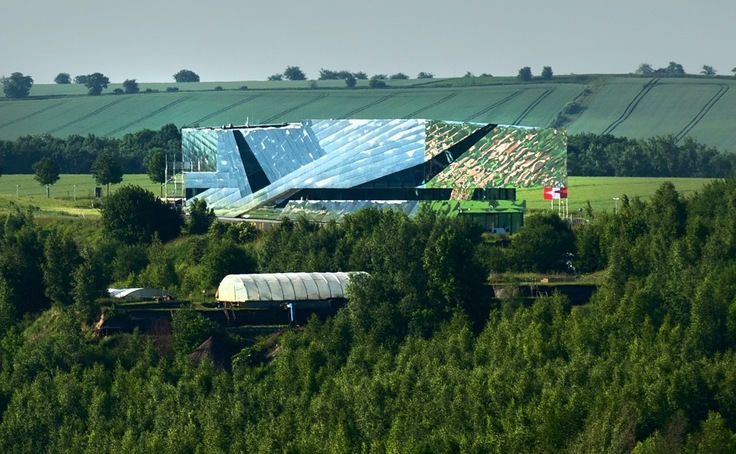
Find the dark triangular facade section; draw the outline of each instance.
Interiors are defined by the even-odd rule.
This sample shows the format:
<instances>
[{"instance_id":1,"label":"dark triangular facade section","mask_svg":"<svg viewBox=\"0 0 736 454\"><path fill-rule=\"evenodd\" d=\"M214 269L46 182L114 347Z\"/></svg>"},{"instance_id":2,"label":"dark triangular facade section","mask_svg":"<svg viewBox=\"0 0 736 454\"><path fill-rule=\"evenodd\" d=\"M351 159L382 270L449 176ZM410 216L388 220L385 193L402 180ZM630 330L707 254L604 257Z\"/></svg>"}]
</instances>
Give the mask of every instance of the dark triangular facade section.
<instances>
[{"instance_id":1,"label":"dark triangular facade section","mask_svg":"<svg viewBox=\"0 0 736 454\"><path fill-rule=\"evenodd\" d=\"M369 188L414 188L422 185L424 181L424 163L422 163L370 181L357 186L355 187L360 189Z\"/></svg>"},{"instance_id":2,"label":"dark triangular facade section","mask_svg":"<svg viewBox=\"0 0 736 454\"><path fill-rule=\"evenodd\" d=\"M424 163L424 183L428 182L441 172L453 162L458 159L480 140L498 126L497 124L488 124L481 127L463 139L444 150Z\"/></svg>"},{"instance_id":3,"label":"dark triangular facade section","mask_svg":"<svg viewBox=\"0 0 736 454\"><path fill-rule=\"evenodd\" d=\"M241 157L248 182L252 191L255 192L269 185L270 182L264 171L244 137L241 131L237 130L233 130L234 137Z\"/></svg>"}]
</instances>

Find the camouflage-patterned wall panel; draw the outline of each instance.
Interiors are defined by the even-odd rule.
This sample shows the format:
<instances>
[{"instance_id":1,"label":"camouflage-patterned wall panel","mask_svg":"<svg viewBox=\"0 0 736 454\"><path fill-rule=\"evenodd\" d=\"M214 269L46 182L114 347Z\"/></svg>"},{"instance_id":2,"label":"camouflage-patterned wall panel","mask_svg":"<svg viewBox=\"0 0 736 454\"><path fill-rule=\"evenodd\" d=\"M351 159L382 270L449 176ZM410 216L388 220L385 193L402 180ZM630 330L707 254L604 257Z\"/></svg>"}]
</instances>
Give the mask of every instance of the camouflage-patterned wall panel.
<instances>
[{"instance_id":1,"label":"camouflage-patterned wall panel","mask_svg":"<svg viewBox=\"0 0 736 454\"><path fill-rule=\"evenodd\" d=\"M526 128L509 126L498 126L488 135L482 139L458 160L452 163L428 183L427 187L477 188L489 187L524 187L567 186L567 139L564 130Z\"/></svg>"},{"instance_id":2,"label":"camouflage-patterned wall panel","mask_svg":"<svg viewBox=\"0 0 736 454\"><path fill-rule=\"evenodd\" d=\"M434 120L428 120L426 124L425 161L427 161L441 152L470 135L473 132L480 128L484 124L470 123L449 122Z\"/></svg>"}]
</instances>

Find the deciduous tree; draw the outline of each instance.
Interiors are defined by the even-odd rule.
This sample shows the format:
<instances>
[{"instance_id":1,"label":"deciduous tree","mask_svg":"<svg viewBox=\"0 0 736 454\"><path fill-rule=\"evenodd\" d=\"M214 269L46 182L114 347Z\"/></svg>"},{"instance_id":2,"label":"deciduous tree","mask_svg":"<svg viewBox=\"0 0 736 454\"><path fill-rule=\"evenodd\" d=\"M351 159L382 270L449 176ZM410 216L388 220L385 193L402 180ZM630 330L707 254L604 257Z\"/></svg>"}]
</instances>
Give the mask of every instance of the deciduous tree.
<instances>
[{"instance_id":1,"label":"deciduous tree","mask_svg":"<svg viewBox=\"0 0 736 454\"><path fill-rule=\"evenodd\" d=\"M138 186L127 185L119 189L113 194L107 197L103 203L101 211L104 234L109 237L127 244L150 243L155 233L164 243L179 235L182 224L182 220L180 214L176 208L157 199L154 194Z\"/></svg>"},{"instance_id":2,"label":"deciduous tree","mask_svg":"<svg viewBox=\"0 0 736 454\"><path fill-rule=\"evenodd\" d=\"M85 76L84 83L88 90L88 94L92 96L96 96L101 94L103 89L107 89L109 82L110 84L109 78L98 72Z\"/></svg>"},{"instance_id":3,"label":"deciduous tree","mask_svg":"<svg viewBox=\"0 0 736 454\"><path fill-rule=\"evenodd\" d=\"M194 200L188 204L188 211L189 217L187 225L187 230L189 234L202 234L207 233L211 224L215 221L216 217L214 212L212 209L207 207L206 199L200 198Z\"/></svg>"},{"instance_id":4,"label":"deciduous tree","mask_svg":"<svg viewBox=\"0 0 736 454\"><path fill-rule=\"evenodd\" d=\"M98 184L107 186L107 193L109 196L109 185L120 183L123 178L123 172L117 156L107 151L102 151L95 160L91 169L95 180Z\"/></svg>"},{"instance_id":5,"label":"deciduous tree","mask_svg":"<svg viewBox=\"0 0 736 454\"><path fill-rule=\"evenodd\" d=\"M127 94L134 94L140 92L138 84L135 79L127 79L123 82L124 92Z\"/></svg>"},{"instance_id":6,"label":"deciduous tree","mask_svg":"<svg viewBox=\"0 0 736 454\"><path fill-rule=\"evenodd\" d=\"M542 79L547 80L552 80L553 76L553 71L551 67L549 66L544 66L541 75Z\"/></svg>"},{"instance_id":7,"label":"deciduous tree","mask_svg":"<svg viewBox=\"0 0 736 454\"><path fill-rule=\"evenodd\" d=\"M700 73L701 75L708 76L715 76L716 74L716 70L711 66L707 65L703 65L702 69Z\"/></svg>"},{"instance_id":8,"label":"deciduous tree","mask_svg":"<svg viewBox=\"0 0 736 454\"><path fill-rule=\"evenodd\" d=\"M144 163L146 167L147 174L152 182L158 182L161 186L161 191L163 191L163 184L166 180L166 169L167 163L166 152L161 148L157 147L149 150L145 158ZM163 196L162 192L161 196Z\"/></svg>"},{"instance_id":9,"label":"deciduous tree","mask_svg":"<svg viewBox=\"0 0 736 454\"><path fill-rule=\"evenodd\" d=\"M3 85L3 90L7 98L22 98L27 97L34 82L31 76L25 76L19 72L15 72L9 77L4 77L0 78L0 81Z\"/></svg>"},{"instance_id":10,"label":"deciduous tree","mask_svg":"<svg viewBox=\"0 0 736 454\"><path fill-rule=\"evenodd\" d=\"M66 73L60 73L55 77L54 82L57 84L71 84L71 78L70 74Z\"/></svg>"},{"instance_id":11,"label":"deciduous tree","mask_svg":"<svg viewBox=\"0 0 736 454\"><path fill-rule=\"evenodd\" d=\"M641 63L635 72L635 74L648 76L654 74L654 70L650 64L646 63Z\"/></svg>"},{"instance_id":12,"label":"deciduous tree","mask_svg":"<svg viewBox=\"0 0 736 454\"><path fill-rule=\"evenodd\" d=\"M53 232L46 238L44 247L43 278L46 296L55 303L64 306L71 305L73 301L72 288L73 290L73 271L81 264L81 260L77 245L73 239L67 235L64 235Z\"/></svg>"},{"instance_id":13,"label":"deciduous tree","mask_svg":"<svg viewBox=\"0 0 736 454\"><path fill-rule=\"evenodd\" d=\"M296 81L306 80L306 74L297 66L288 66L283 73L283 75L287 80Z\"/></svg>"},{"instance_id":14,"label":"deciduous tree","mask_svg":"<svg viewBox=\"0 0 736 454\"><path fill-rule=\"evenodd\" d=\"M173 75L174 80L179 83L184 82L188 83L191 82L200 82L200 78L197 74L190 70L186 69L183 69Z\"/></svg>"},{"instance_id":15,"label":"deciduous tree","mask_svg":"<svg viewBox=\"0 0 736 454\"><path fill-rule=\"evenodd\" d=\"M517 77L518 80L524 82L531 81L532 77L532 72L530 67L527 66L520 69L519 69Z\"/></svg>"},{"instance_id":16,"label":"deciduous tree","mask_svg":"<svg viewBox=\"0 0 736 454\"><path fill-rule=\"evenodd\" d=\"M35 174L34 179L46 187L46 193L47 197L50 197L50 186L57 182L60 177L58 164L50 157L47 156L42 158L33 165L33 169Z\"/></svg>"},{"instance_id":17,"label":"deciduous tree","mask_svg":"<svg viewBox=\"0 0 736 454\"><path fill-rule=\"evenodd\" d=\"M357 81L355 77L351 74L349 74L344 78L347 88L355 88Z\"/></svg>"}]
</instances>

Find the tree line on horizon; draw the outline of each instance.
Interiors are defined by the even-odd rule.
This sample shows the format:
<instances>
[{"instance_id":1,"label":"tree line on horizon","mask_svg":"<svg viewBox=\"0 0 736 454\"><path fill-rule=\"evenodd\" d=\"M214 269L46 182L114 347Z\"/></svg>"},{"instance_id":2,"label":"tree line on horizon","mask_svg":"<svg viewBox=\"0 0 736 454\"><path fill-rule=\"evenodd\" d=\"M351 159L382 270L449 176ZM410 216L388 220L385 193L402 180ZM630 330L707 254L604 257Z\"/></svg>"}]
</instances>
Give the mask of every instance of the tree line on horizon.
<instances>
[{"instance_id":1,"label":"tree line on horizon","mask_svg":"<svg viewBox=\"0 0 736 454\"><path fill-rule=\"evenodd\" d=\"M358 80L364 80L369 79L369 88L386 88L386 80L398 80L409 79L409 76L401 72L390 75L377 73L370 77L363 71L353 72L345 70L338 70L320 69L318 80L344 80L348 88L354 88ZM54 79L55 84L83 84L89 89L88 94L93 96L100 95L110 82L109 78L98 72L87 75L78 75L73 78L70 74L61 72ZM33 82L32 77L19 72L14 72L8 77L4 76L0 79L6 98L23 98L29 95ZM650 63L642 63L633 73L644 76L662 76L675 77L688 75L682 65L673 61L668 66L655 69ZM280 81L284 80L297 81L309 80L306 74L299 66L289 66L282 72L268 76L266 80L273 81ZM176 83L193 83L200 82L200 76L192 70L182 69L172 76ZM126 79L123 83L123 89L118 88L114 90L114 94L133 94L141 92L136 79ZM530 82L534 77L530 66L524 66L518 70L517 79L522 82ZM703 76L711 77L716 76L717 70L712 66L704 64L699 74ZM551 80L553 76L552 66L544 66L540 76L542 80ZM430 79L435 77L433 73L422 71L417 74L416 79ZM475 77L469 70L463 77ZM493 77L488 73L483 73L480 77ZM736 66L731 71L736 78ZM170 87L174 92L176 87Z\"/></svg>"}]
</instances>

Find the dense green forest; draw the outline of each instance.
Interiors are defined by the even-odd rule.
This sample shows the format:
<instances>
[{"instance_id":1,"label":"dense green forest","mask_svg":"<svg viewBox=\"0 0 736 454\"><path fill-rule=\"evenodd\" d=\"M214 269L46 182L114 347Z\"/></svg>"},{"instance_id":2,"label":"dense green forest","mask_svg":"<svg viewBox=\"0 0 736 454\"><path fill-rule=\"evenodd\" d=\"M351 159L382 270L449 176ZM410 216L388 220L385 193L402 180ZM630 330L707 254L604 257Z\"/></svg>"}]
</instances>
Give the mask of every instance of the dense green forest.
<instances>
[{"instance_id":1,"label":"dense green forest","mask_svg":"<svg viewBox=\"0 0 736 454\"><path fill-rule=\"evenodd\" d=\"M715 180L699 193L684 199L666 182L648 202L623 197L617 214L588 212L589 223L571 228L554 214L533 215L509 244L483 234L464 218L447 218L425 209L412 219L395 211L365 210L321 227L300 218L261 233L247 225L214 222L206 206L197 206L176 233L155 221L172 209L134 186L109 196L102 209L102 221L81 233L79 226L34 220L32 212L21 209L2 218L0 229L0 452L734 452L736 448L736 228L736 180ZM127 333L96 339L89 328L106 302L98 297L110 285L157 285L186 296L214 287L228 272L269 272L273 271L368 271L352 281L348 303L337 314L250 344L229 331L212 327L193 309L174 312L172 338ZM574 306L559 292L527 301L510 292L498 299L488 298L488 282L502 282L506 272L599 272L601 284L589 304ZM211 335L236 352L228 369L207 360L193 366L188 355L197 344ZM134 202L150 216L134 217L124 208Z\"/></svg>"}]
</instances>

